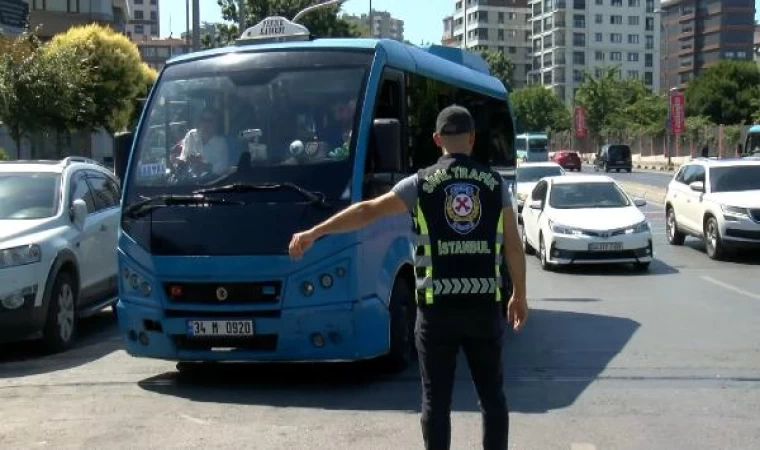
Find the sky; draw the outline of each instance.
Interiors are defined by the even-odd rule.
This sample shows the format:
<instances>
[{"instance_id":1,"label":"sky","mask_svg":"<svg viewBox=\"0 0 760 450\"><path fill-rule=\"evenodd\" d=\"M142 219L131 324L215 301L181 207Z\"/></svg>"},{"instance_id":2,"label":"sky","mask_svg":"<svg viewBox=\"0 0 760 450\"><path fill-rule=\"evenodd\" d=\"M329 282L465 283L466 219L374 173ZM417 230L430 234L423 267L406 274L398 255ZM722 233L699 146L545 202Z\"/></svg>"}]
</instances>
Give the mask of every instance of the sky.
<instances>
[{"instance_id":1,"label":"sky","mask_svg":"<svg viewBox=\"0 0 760 450\"><path fill-rule=\"evenodd\" d=\"M455 0L372 0L372 8L377 11L388 11L393 16L405 22L405 38L416 45L423 42L440 43L443 31L442 20L444 16L453 12ZM171 34L177 38L185 29L185 0L160 0L160 24L162 38ZM221 21L221 12L215 0L200 0L200 21L217 22ZM370 0L349 0L343 7L343 11L350 14L368 13Z\"/></svg>"}]
</instances>

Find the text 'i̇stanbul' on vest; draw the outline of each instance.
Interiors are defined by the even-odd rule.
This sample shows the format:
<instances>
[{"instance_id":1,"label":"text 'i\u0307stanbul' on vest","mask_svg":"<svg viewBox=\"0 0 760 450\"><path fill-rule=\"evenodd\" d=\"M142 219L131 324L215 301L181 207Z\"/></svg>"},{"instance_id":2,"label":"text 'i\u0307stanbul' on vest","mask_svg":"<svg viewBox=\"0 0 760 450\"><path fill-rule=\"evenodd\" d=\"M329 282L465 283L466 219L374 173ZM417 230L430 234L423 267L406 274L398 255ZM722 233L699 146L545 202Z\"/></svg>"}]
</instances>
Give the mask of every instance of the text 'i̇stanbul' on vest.
<instances>
[{"instance_id":1,"label":"text 'i\u0307stanbul' on vest","mask_svg":"<svg viewBox=\"0 0 760 450\"><path fill-rule=\"evenodd\" d=\"M437 243L438 254L441 255L477 254L489 254L491 251L487 241L443 241L439 240Z\"/></svg>"},{"instance_id":2,"label":"text 'i\u0307stanbul' on vest","mask_svg":"<svg viewBox=\"0 0 760 450\"><path fill-rule=\"evenodd\" d=\"M463 179L474 180L482 182L492 191L498 186L498 182L492 173L480 171L476 169L472 169L465 167L457 166L459 167L451 167L448 171L444 169L440 169L425 177L422 189L427 193L432 193L438 185L453 178L458 179Z\"/></svg>"}]
</instances>

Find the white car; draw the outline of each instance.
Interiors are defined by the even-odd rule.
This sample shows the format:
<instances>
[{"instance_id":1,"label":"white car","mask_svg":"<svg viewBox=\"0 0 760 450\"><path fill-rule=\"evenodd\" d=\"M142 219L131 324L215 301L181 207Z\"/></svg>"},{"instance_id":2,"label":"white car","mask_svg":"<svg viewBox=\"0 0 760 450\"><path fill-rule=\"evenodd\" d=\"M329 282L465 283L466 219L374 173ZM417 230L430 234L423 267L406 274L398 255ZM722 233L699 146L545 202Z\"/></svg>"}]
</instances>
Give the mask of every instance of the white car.
<instances>
[{"instance_id":1,"label":"white car","mask_svg":"<svg viewBox=\"0 0 760 450\"><path fill-rule=\"evenodd\" d=\"M631 199L611 177L599 175L581 175L577 176L560 176L545 178L538 182L526 204L523 214L523 242L526 253L532 254L537 248L543 270L554 266L574 264L631 263L641 270L646 270L650 265L653 255L652 236L649 224L644 215L638 208L647 204L643 199Z\"/></svg>"},{"instance_id":2,"label":"white car","mask_svg":"<svg viewBox=\"0 0 760 450\"><path fill-rule=\"evenodd\" d=\"M711 259L722 259L731 249L740 248L760 247L760 161L747 159L725 160L713 160L706 158L700 158L683 165L675 175L668 186L666 196L666 225L668 241L673 245L682 245L688 234L704 240L707 254Z\"/></svg>"},{"instance_id":3,"label":"white car","mask_svg":"<svg viewBox=\"0 0 760 450\"><path fill-rule=\"evenodd\" d=\"M41 338L50 351L60 351L70 346L76 334L78 318L90 315L117 302L117 268L116 249L120 210L120 189L112 173L95 162L87 159L71 157L61 161L17 161L0 163L0 342Z\"/></svg>"},{"instance_id":4,"label":"white car","mask_svg":"<svg viewBox=\"0 0 760 450\"><path fill-rule=\"evenodd\" d=\"M522 163L517 167L516 176L516 190L518 219L522 224L522 212L525 201L530 195L537 182L544 177L565 175L564 169L558 164L551 162L543 162L539 163Z\"/></svg>"}]
</instances>

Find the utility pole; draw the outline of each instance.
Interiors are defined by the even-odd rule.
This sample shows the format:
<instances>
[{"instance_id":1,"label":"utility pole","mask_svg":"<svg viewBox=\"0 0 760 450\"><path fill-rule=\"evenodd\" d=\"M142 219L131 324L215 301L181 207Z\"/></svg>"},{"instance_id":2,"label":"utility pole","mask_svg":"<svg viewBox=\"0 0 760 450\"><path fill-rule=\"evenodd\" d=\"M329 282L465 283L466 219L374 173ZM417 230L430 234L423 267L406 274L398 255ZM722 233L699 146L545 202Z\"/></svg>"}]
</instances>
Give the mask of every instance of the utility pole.
<instances>
[{"instance_id":1,"label":"utility pole","mask_svg":"<svg viewBox=\"0 0 760 450\"><path fill-rule=\"evenodd\" d=\"M467 1L469 0L464 0L462 1L463 7L463 36L464 48L466 51L467 47L467 28L468 24L467 15Z\"/></svg>"},{"instance_id":2,"label":"utility pole","mask_svg":"<svg viewBox=\"0 0 760 450\"><path fill-rule=\"evenodd\" d=\"M189 47L191 43L190 28L190 0L185 0L186 6L186 25L185 42Z\"/></svg>"},{"instance_id":3,"label":"utility pole","mask_svg":"<svg viewBox=\"0 0 760 450\"><path fill-rule=\"evenodd\" d=\"M192 46L194 52L200 50L200 12L199 10L200 0L193 0L193 9L192 38Z\"/></svg>"},{"instance_id":4,"label":"utility pole","mask_svg":"<svg viewBox=\"0 0 760 450\"><path fill-rule=\"evenodd\" d=\"M245 0L238 0L238 34L242 34L246 27L245 25L246 23Z\"/></svg>"},{"instance_id":5,"label":"utility pole","mask_svg":"<svg viewBox=\"0 0 760 450\"><path fill-rule=\"evenodd\" d=\"M374 26L373 15L372 0L369 0L369 18L370 36L368 37L373 38L374 36Z\"/></svg>"}]
</instances>

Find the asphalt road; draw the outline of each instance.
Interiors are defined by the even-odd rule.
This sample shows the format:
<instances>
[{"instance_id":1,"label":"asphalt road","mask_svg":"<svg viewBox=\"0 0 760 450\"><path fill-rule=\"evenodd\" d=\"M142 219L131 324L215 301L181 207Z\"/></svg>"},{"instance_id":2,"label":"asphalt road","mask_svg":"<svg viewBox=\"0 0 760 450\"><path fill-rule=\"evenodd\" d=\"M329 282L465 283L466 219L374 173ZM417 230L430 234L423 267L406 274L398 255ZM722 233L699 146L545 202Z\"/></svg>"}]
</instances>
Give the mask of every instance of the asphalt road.
<instances>
[{"instance_id":1,"label":"asphalt road","mask_svg":"<svg viewBox=\"0 0 760 450\"><path fill-rule=\"evenodd\" d=\"M650 204L645 208L655 230L657 260L646 275L622 267L577 268L555 273L542 272L534 257L527 257L531 315L524 333L507 336L505 357L511 418L511 449L603 449L760 449L760 339L756 322L760 314L760 258L743 257L733 262L713 262L706 257L701 244L690 238L683 247L669 247L665 240L662 207ZM37 356L30 345L0 346L0 449L66 448L238 448L271 449L420 449L419 414L420 388L416 367L396 376L376 376L365 366L235 366L210 372L194 378L179 378L172 363L132 358L123 352L111 317L107 312L87 321L79 348L59 356ZM480 418L475 394L462 362L453 403L453 447L457 449L479 449Z\"/></svg>"},{"instance_id":2,"label":"asphalt road","mask_svg":"<svg viewBox=\"0 0 760 450\"><path fill-rule=\"evenodd\" d=\"M661 172L639 170L634 168L631 173L623 172L612 172L606 173L602 171L596 173L607 175L619 181L628 182L652 186L665 189L673 177L673 172ZM594 173L593 165L584 165L582 171L586 173Z\"/></svg>"}]
</instances>

